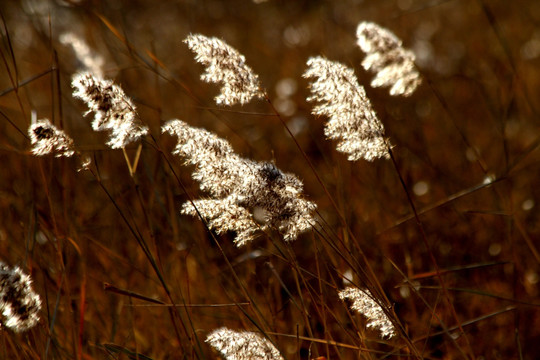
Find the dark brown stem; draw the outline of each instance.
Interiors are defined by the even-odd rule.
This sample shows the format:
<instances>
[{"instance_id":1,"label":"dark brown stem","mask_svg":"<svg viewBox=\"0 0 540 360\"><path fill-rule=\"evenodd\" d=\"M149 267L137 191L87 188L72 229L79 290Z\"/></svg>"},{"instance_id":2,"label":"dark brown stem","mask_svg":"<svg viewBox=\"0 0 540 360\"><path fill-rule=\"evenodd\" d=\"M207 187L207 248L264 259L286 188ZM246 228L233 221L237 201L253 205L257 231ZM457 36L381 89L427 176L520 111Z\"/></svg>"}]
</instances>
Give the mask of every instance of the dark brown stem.
<instances>
[{"instance_id":1,"label":"dark brown stem","mask_svg":"<svg viewBox=\"0 0 540 360\"><path fill-rule=\"evenodd\" d=\"M442 277L440 269L430 246L422 223L418 215L414 202L402 176L401 175L395 158L390 146L388 146L388 151L400 182L405 192L410 206L412 210L423 241L435 269L436 275L441 286L445 299L449 305L450 309L459 329L461 334L465 337L469 350L471 359L475 359L470 342L463 329L454 306L451 300L446 286ZM466 357L466 355L451 335L450 337L460 352Z\"/></svg>"}]
</instances>

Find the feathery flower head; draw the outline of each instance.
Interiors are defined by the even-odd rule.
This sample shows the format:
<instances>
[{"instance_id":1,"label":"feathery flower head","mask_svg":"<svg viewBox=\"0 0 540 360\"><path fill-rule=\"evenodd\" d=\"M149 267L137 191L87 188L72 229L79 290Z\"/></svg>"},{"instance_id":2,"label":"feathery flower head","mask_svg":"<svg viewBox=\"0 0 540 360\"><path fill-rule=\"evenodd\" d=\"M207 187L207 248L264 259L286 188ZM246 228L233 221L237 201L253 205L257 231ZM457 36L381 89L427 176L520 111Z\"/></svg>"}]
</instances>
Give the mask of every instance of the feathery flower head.
<instances>
[{"instance_id":1,"label":"feathery flower head","mask_svg":"<svg viewBox=\"0 0 540 360\"><path fill-rule=\"evenodd\" d=\"M221 94L215 98L217 104L232 105L238 103L243 104L248 103L253 97L264 98L264 93L260 86L258 77L253 71L245 62L245 57L235 49L219 39L214 37L210 38L199 34L191 34L184 41L193 52L196 53L196 61L206 66L206 71L201 77L202 81L217 83L222 83Z\"/></svg>"},{"instance_id":2,"label":"feathery flower head","mask_svg":"<svg viewBox=\"0 0 540 360\"><path fill-rule=\"evenodd\" d=\"M340 141L336 150L349 154L348 160L355 161L363 158L369 161L379 158L389 158L387 141L384 137L384 128L373 109L363 87L359 84L353 70L338 62L330 61L322 57L312 57L307 62L308 68L302 77L316 79L310 83L311 95L307 100L319 103L312 110L313 115L326 115L329 119L325 127L325 134L328 138Z\"/></svg>"},{"instance_id":3,"label":"feathery flower head","mask_svg":"<svg viewBox=\"0 0 540 360\"><path fill-rule=\"evenodd\" d=\"M71 46L78 60L83 64L84 70L96 75L101 76L103 72L104 60L101 56L92 52L92 51L85 41L78 36L72 32L66 32L61 35L59 40L62 44Z\"/></svg>"},{"instance_id":4,"label":"feathery flower head","mask_svg":"<svg viewBox=\"0 0 540 360\"><path fill-rule=\"evenodd\" d=\"M36 325L39 320L39 311L41 307L41 301L38 295L34 293L31 284L31 277L23 273L21 269L17 267L11 269L5 264L0 262L0 311L3 316L1 323L17 332L25 331Z\"/></svg>"},{"instance_id":5,"label":"feathery flower head","mask_svg":"<svg viewBox=\"0 0 540 360\"><path fill-rule=\"evenodd\" d=\"M106 80L89 73L80 73L73 76L72 85L74 89L73 96L81 99L87 103L89 110L85 115L91 112L95 112L95 117L92 126L95 131L99 131L110 130L112 133L107 144L113 149L126 147L129 143L137 141L143 136L148 133L148 127L143 125L137 117L136 109L131 100L127 97L122 89L110 80Z\"/></svg>"},{"instance_id":6,"label":"feathery flower head","mask_svg":"<svg viewBox=\"0 0 540 360\"><path fill-rule=\"evenodd\" d=\"M209 193L212 199L196 200L192 203L187 201L183 206L182 213L196 216L200 213L210 227L220 233L236 231L235 243L240 246L253 239L257 231L272 228L278 229L287 241L296 239L300 233L310 229L314 221L313 214L316 208L315 204L302 198L303 183L292 174L283 173L271 163L257 162L242 158L235 153L228 142L203 129L192 127L180 120L171 120L163 126L162 131L178 137L178 143L173 153L185 158L186 164L194 165L193 178L200 182L200 189ZM265 214L264 222L261 226L254 220L253 213L254 209L262 209Z\"/></svg>"},{"instance_id":7,"label":"feathery flower head","mask_svg":"<svg viewBox=\"0 0 540 360\"><path fill-rule=\"evenodd\" d=\"M32 153L37 156L41 156L54 153L56 157L71 157L74 153L74 148L73 141L70 137L66 135L64 131L58 129L47 119L41 119L29 127L28 132L32 146Z\"/></svg>"},{"instance_id":8,"label":"feathery flower head","mask_svg":"<svg viewBox=\"0 0 540 360\"><path fill-rule=\"evenodd\" d=\"M361 22L357 28L357 43L361 49L367 55L361 65L367 70L371 70L377 73L376 77L371 81L371 86L378 87L391 86L390 95L400 95L407 96L411 95L420 84L421 80L420 76L414 65L415 56L413 52L403 48L401 40L388 30L383 28L376 24L371 22Z\"/></svg>"},{"instance_id":9,"label":"feathery flower head","mask_svg":"<svg viewBox=\"0 0 540 360\"><path fill-rule=\"evenodd\" d=\"M280 353L270 341L257 333L244 331L240 332L231 330L226 328L221 328L213 331L207 338L206 341L208 343L222 354L226 360L284 360Z\"/></svg>"},{"instance_id":10,"label":"feathery flower head","mask_svg":"<svg viewBox=\"0 0 540 360\"><path fill-rule=\"evenodd\" d=\"M351 308L365 316L368 320L367 326L378 329L380 331L383 338L396 336L396 331L394 325L387 316L383 309L374 299L371 293L366 289L360 289L352 287L349 287L339 292L340 300L349 299L353 301Z\"/></svg>"}]
</instances>

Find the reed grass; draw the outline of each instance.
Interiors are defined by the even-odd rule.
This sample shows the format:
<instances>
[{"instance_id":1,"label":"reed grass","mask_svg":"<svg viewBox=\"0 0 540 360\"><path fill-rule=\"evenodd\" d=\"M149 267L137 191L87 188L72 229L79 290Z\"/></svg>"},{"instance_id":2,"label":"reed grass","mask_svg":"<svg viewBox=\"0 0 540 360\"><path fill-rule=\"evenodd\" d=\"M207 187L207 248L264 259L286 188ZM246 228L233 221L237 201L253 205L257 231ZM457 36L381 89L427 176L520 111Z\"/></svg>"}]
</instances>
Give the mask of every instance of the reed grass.
<instances>
[{"instance_id":1,"label":"reed grass","mask_svg":"<svg viewBox=\"0 0 540 360\"><path fill-rule=\"evenodd\" d=\"M0 284L0 358L11 359L491 359L537 359L540 355L536 341L540 333L538 192L536 184L539 160L538 109L540 41L535 27L540 9L535 1L372 1L307 2L263 1L139 2L25 1L0 3L1 62L0 81L0 260L2 264Z\"/></svg>"}]
</instances>

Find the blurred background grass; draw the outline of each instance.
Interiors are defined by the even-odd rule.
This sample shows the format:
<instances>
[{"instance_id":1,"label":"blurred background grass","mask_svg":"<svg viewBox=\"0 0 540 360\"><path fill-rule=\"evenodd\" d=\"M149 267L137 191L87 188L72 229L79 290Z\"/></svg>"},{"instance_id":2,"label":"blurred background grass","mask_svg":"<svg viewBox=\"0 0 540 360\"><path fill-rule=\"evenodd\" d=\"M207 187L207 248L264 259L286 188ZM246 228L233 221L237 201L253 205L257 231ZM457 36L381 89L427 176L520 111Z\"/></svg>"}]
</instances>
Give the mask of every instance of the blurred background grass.
<instances>
[{"instance_id":1,"label":"blurred background grass","mask_svg":"<svg viewBox=\"0 0 540 360\"><path fill-rule=\"evenodd\" d=\"M1 1L2 69L0 73L0 260L22 266L32 277L44 304L41 324L25 334L0 333L3 359L137 358L136 352L153 359L217 357L203 342L208 332L220 326L268 332L286 358L407 358L405 337L381 342L375 331L365 331L362 317L350 317L345 304L336 297L345 273L361 286L363 281L358 249L362 249L419 354L432 359L462 358L470 351L479 359L538 358L540 329L538 279L540 257L537 248L540 234L538 210L540 71L540 2L532 0L423 1L419 0L268 1L258 4L245 0L215 1ZM317 203L325 223L323 231L334 235L306 234L288 246L275 237L264 236L248 246L236 249L230 235L219 236L220 249L198 219L179 215L179 207L187 199L165 158L193 196L202 195L182 160L169 155L177 139L160 135L160 125L176 117L228 139L239 154L258 160L275 160L277 166L302 178L308 198ZM433 253L440 268L465 335L443 330L435 315L452 330L457 324L444 297L408 202L391 161L348 162L323 135L324 119L311 117L307 81L302 77L308 57L320 55L354 68L392 142L399 169L419 211ZM131 97L166 157L146 140L135 180L130 177L122 152L105 147L106 134L93 132L84 105L71 97L70 76L82 67L71 49L58 41L67 31L82 37L105 61L105 77L113 79ZM309 157L356 238L352 240L310 168L266 102L254 101L244 107L218 108L213 101L220 87L199 81L203 70L182 41L190 32L219 37L240 51L260 78L270 98ZM391 98L386 89L370 88L371 75L359 66L364 56L354 42L358 22L371 20L393 31L415 54L424 82L411 98ZM78 169L78 160L31 157L26 131L33 111L38 118L48 118L73 137L79 150L92 159L99 178ZM252 302L241 306L207 307L179 307L177 311L104 288L104 283L168 303L209 305ZM170 299L129 227L146 243L171 293ZM369 350L362 351L326 344L330 340Z\"/></svg>"}]
</instances>

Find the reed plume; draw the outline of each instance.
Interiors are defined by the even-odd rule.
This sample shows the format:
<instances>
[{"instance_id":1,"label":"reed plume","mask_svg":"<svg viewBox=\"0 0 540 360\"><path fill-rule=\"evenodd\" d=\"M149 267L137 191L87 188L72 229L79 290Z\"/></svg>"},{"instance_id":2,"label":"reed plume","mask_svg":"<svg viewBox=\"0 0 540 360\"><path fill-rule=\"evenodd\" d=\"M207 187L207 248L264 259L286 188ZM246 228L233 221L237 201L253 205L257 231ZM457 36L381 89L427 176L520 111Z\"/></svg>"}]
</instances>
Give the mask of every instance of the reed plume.
<instances>
[{"instance_id":1,"label":"reed plume","mask_svg":"<svg viewBox=\"0 0 540 360\"><path fill-rule=\"evenodd\" d=\"M353 70L338 62L331 61L322 57L313 57L307 61L308 68L303 76L307 78L316 78L310 83L311 96L306 100L319 103L312 110L313 115L322 115L329 118L324 130L327 138L340 141L336 150L349 154L348 160L356 161L362 158L369 161L379 158L389 158L388 143L384 136L384 128L373 109L363 87L359 84Z\"/></svg>"},{"instance_id":2,"label":"reed plume","mask_svg":"<svg viewBox=\"0 0 540 360\"><path fill-rule=\"evenodd\" d=\"M182 213L197 216L197 210L211 228L219 232L236 231L235 243L240 246L254 239L255 232L271 228L276 229L282 233L286 241L294 240L301 233L311 228L314 221L313 215L316 205L302 198L303 183L292 174L284 173L271 163L254 161L242 158L235 153L228 142L203 129L192 127L180 120L172 120L163 126L162 131L178 137L178 143L173 153L185 158L187 164L196 165L192 177L199 182L201 190L208 192L213 199L203 199L185 203L182 208ZM257 224L253 212L263 213L261 225Z\"/></svg>"},{"instance_id":3,"label":"reed plume","mask_svg":"<svg viewBox=\"0 0 540 360\"><path fill-rule=\"evenodd\" d=\"M402 47L402 41L398 38L390 31L372 22L361 22L357 28L357 43L363 52L367 55L361 64L366 70L370 70L377 73L370 85L374 87L385 87L390 86L390 95L397 95L410 96L421 83L421 78L414 64L415 56L413 52Z\"/></svg>"},{"instance_id":4,"label":"reed plume","mask_svg":"<svg viewBox=\"0 0 540 360\"><path fill-rule=\"evenodd\" d=\"M225 328L221 328L213 331L207 338L206 341L208 343L222 354L226 360L284 360L280 353L271 342L257 333L244 331L239 332Z\"/></svg>"},{"instance_id":5,"label":"reed plume","mask_svg":"<svg viewBox=\"0 0 540 360\"><path fill-rule=\"evenodd\" d=\"M214 37L210 38L199 34L189 35L184 41L188 46L196 55L196 61L206 66L206 72L200 77L203 81L215 83L222 83L221 93L215 98L216 104L233 105L237 103L243 104L248 103L253 97L264 98L264 91L261 89L258 77L253 71L245 62L245 57L238 52L238 51L221 40Z\"/></svg>"},{"instance_id":6,"label":"reed plume","mask_svg":"<svg viewBox=\"0 0 540 360\"><path fill-rule=\"evenodd\" d=\"M74 149L73 140L63 131L58 129L47 119L41 119L29 127L28 132L32 146L31 152L37 156L43 156L49 154L54 153L56 157L69 157L73 156L75 152Z\"/></svg>"},{"instance_id":7,"label":"reed plume","mask_svg":"<svg viewBox=\"0 0 540 360\"><path fill-rule=\"evenodd\" d=\"M368 327L374 328L379 330L383 338L392 337L396 335L396 331L394 326L381 306L374 299L372 294L366 289L361 289L353 287L349 287L339 292L339 296L342 300L347 299L352 300L351 308L364 316L368 319L367 326Z\"/></svg>"},{"instance_id":8,"label":"reed plume","mask_svg":"<svg viewBox=\"0 0 540 360\"><path fill-rule=\"evenodd\" d=\"M85 115L93 111L95 115L92 126L95 131L103 131L107 130L111 131L110 139L107 143L112 149L121 148L125 148L129 143L137 141L143 136L148 133L148 127L142 124L137 115L135 106L120 87L110 80L106 80L90 73L83 72L75 75L72 81L72 86L74 89L73 96L82 100L86 103L89 109Z\"/></svg>"},{"instance_id":9,"label":"reed plume","mask_svg":"<svg viewBox=\"0 0 540 360\"><path fill-rule=\"evenodd\" d=\"M71 46L75 54L77 59L81 64L84 71L101 77L103 74L104 61L103 57L98 54L94 53L85 41L73 32L66 32L61 35L59 39L62 44Z\"/></svg>"},{"instance_id":10,"label":"reed plume","mask_svg":"<svg viewBox=\"0 0 540 360\"><path fill-rule=\"evenodd\" d=\"M0 311L3 315L2 324L7 327L17 332L25 331L35 326L39 320L39 313L41 306L41 302L40 298L33 290L31 286L32 281L29 275L25 275L19 267L11 268L5 264L0 262Z\"/></svg>"}]
</instances>

